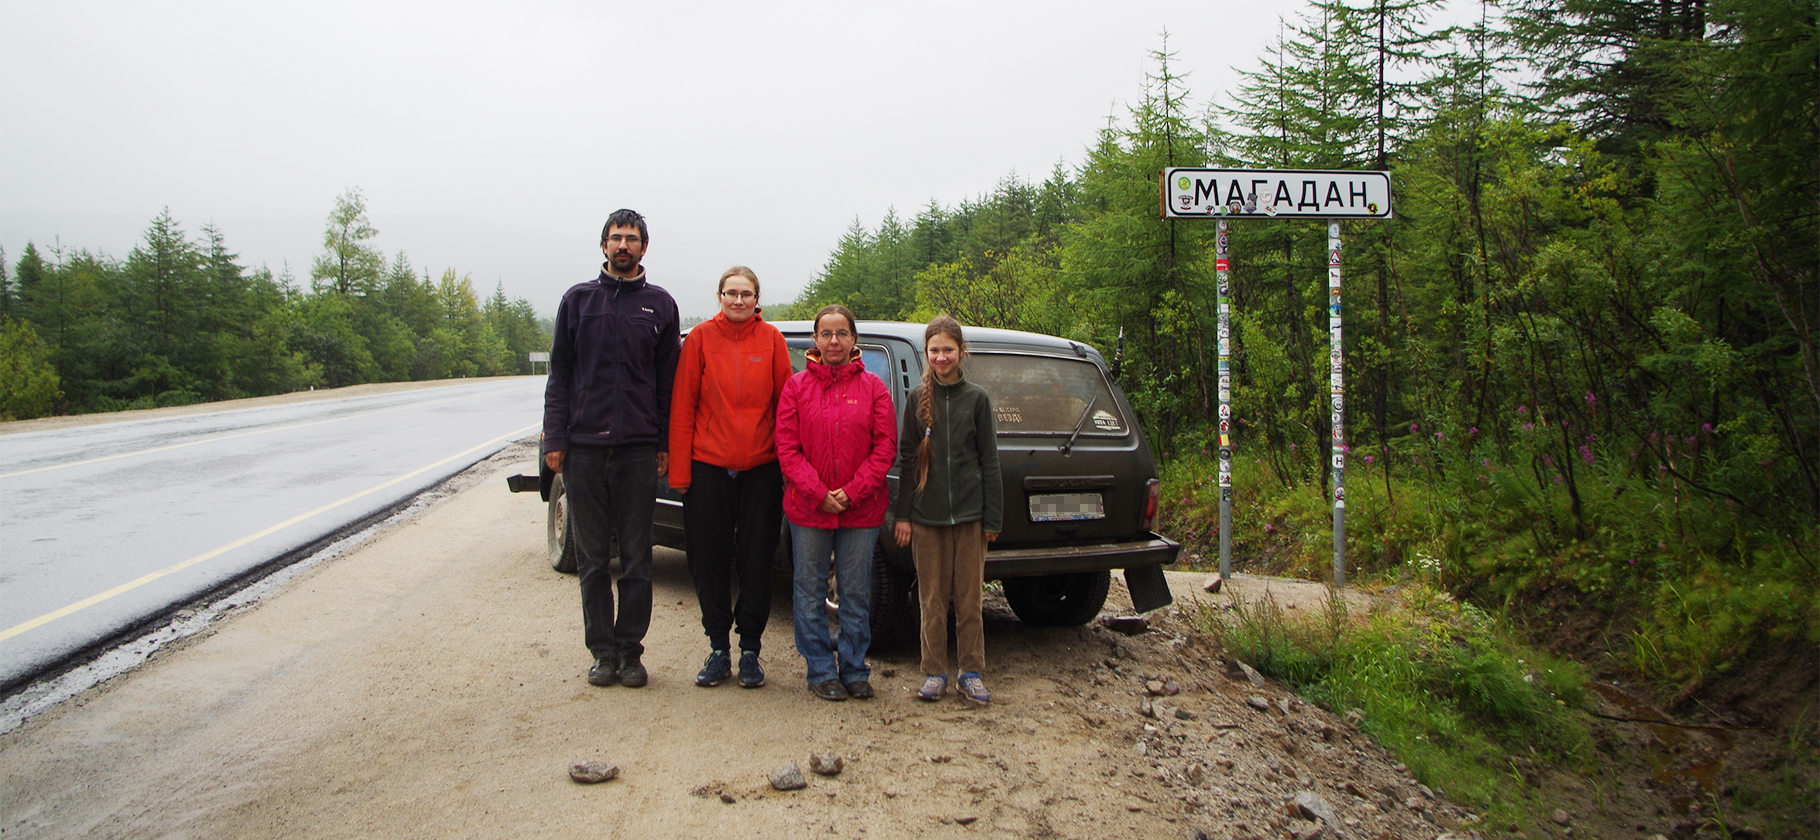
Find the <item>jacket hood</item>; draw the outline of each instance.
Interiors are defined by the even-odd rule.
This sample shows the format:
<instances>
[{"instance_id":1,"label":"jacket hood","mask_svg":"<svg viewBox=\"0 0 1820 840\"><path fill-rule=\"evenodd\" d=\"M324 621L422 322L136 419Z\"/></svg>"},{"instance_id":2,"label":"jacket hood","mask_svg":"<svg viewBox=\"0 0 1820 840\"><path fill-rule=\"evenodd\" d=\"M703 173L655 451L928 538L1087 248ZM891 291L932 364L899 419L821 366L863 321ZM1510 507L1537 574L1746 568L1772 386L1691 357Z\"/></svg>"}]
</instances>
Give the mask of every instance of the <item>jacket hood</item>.
<instances>
[{"instance_id":1,"label":"jacket hood","mask_svg":"<svg viewBox=\"0 0 1820 840\"><path fill-rule=\"evenodd\" d=\"M806 352L806 358L810 363L805 366L805 370L818 379L827 382L840 382L850 379L866 369L856 349L849 362L837 365L822 363L819 348L812 348Z\"/></svg>"}]
</instances>

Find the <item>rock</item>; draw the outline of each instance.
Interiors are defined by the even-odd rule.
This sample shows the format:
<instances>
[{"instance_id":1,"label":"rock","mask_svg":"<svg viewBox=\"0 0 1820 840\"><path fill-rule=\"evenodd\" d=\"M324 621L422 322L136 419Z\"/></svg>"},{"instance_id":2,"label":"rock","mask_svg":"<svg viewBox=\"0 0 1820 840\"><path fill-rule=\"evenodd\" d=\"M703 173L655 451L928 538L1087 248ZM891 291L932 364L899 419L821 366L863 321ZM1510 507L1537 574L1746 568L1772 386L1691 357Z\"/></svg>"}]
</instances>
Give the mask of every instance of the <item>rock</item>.
<instances>
[{"instance_id":1,"label":"rock","mask_svg":"<svg viewBox=\"0 0 1820 840\"><path fill-rule=\"evenodd\" d=\"M1246 702L1249 706L1260 712L1268 712L1270 709L1270 704L1268 700L1261 696L1253 695L1247 697Z\"/></svg>"},{"instance_id":2,"label":"rock","mask_svg":"<svg viewBox=\"0 0 1820 840\"><path fill-rule=\"evenodd\" d=\"M1559 825L1567 825L1571 820L1570 815L1563 809L1556 809L1551 816L1552 821Z\"/></svg>"},{"instance_id":3,"label":"rock","mask_svg":"<svg viewBox=\"0 0 1820 840\"><path fill-rule=\"evenodd\" d=\"M1356 797L1363 798L1368 798L1367 792L1355 782L1349 780L1342 785L1344 791Z\"/></svg>"},{"instance_id":4,"label":"rock","mask_svg":"<svg viewBox=\"0 0 1820 840\"><path fill-rule=\"evenodd\" d=\"M1345 719L1350 725L1357 726L1362 722L1364 716L1362 711L1355 709L1349 709L1345 715Z\"/></svg>"},{"instance_id":5,"label":"rock","mask_svg":"<svg viewBox=\"0 0 1820 840\"><path fill-rule=\"evenodd\" d=\"M1153 696L1164 696L1165 686L1163 681L1153 679L1146 681L1145 685L1146 691Z\"/></svg>"},{"instance_id":6,"label":"rock","mask_svg":"<svg viewBox=\"0 0 1820 840\"><path fill-rule=\"evenodd\" d=\"M769 778L770 783L774 789L781 791L797 790L807 787L807 782L798 766L793 763L772 773Z\"/></svg>"},{"instance_id":7,"label":"rock","mask_svg":"<svg viewBox=\"0 0 1820 840\"><path fill-rule=\"evenodd\" d=\"M595 761L572 764L568 771L571 779L579 783L588 784L597 784L613 779L618 775L619 769L616 765Z\"/></svg>"},{"instance_id":8,"label":"rock","mask_svg":"<svg viewBox=\"0 0 1820 840\"><path fill-rule=\"evenodd\" d=\"M1140 699L1138 711L1143 717L1153 719L1157 718L1157 713L1151 700L1147 697Z\"/></svg>"},{"instance_id":9,"label":"rock","mask_svg":"<svg viewBox=\"0 0 1820 840\"><path fill-rule=\"evenodd\" d=\"M1289 716L1292 709L1290 700L1287 698L1283 698L1278 701L1278 705L1281 712L1285 717Z\"/></svg>"},{"instance_id":10,"label":"rock","mask_svg":"<svg viewBox=\"0 0 1820 840\"><path fill-rule=\"evenodd\" d=\"M1214 594L1219 594L1223 585L1223 581L1222 576L1216 573L1203 582L1202 587L1204 591Z\"/></svg>"},{"instance_id":11,"label":"rock","mask_svg":"<svg viewBox=\"0 0 1820 840\"><path fill-rule=\"evenodd\" d=\"M722 790L719 794L719 800L726 804L734 804L737 800L733 795Z\"/></svg>"},{"instance_id":12,"label":"rock","mask_svg":"<svg viewBox=\"0 0 1820 840\"><path fill-rule=\"evenodd\" d=\"M1180 686L1173 681L1166 680L1163 684L1162 689L1163 696L1175 696L1180 693Z\"/></svg>"},{"instance_id":13,"label":"rock","mask_svg":"<svg viewBox=\"0 0 1820 840\"><path fill-rule=\"evenodd\" d=\"M897 676L897 669L888 667L880 669L880 674L882 678L893 678Z\"/></svg>"},{"instance_id":14,"label":"rock","mask_svg":"<svg viewBox=\"0 0 1820 840\"><path fill-rule=\"evenodd\" d=\"M1134 636L1147 632L1150 628L1148 620L1142 616L1117 616L1109 614L1099 616L1099 624L1108 629L1126 635Z\"/></svg>"},{"instance_id":15,"label":"rock","mask_svg":"<svg viewBox=\"0 0 1820 840\"><path fill-rule=\"evenodd\" d=\"M1293 801L1293 815L1310 820L1318 820L1325 824L1334 824L1338 822L1337 815L1330 805L1321 797L1311 791L1301 791L1296 794Z\"/></svg>"},{"instance_id":16,"label":"rock","mask_svg":"<svg viewBox=\"0 0 1820 840\"><path fill-rule=\"evenodd\" d=\"M1264 678L1252 666L1236 659L1230 660L1229 674L1235 677L1242 677L1248 681L1255 687L1262 688L1265 684Z\"/></svg>"},{"instance_id":17,"label":"rock","mask_svg":"<svg viewBox=\"0 0 1820 840\"><path fill-rule=\"evenodd\" d=\"M1203 764L1198 763L1193 763L1187 768L1186 775L1187 780L1193 785L1197 787L1201 785L1204 779L1205 772Z\"/></svg>"},{"instance_id":18,"label":"rock","mask_svg":"<svg viewBox=\"0 0 1820 840\"><path fill-rule=\"evenodd\" d=\"M968 825L978 820L978 817L974 815L962 815L953 818L953 823L961 825Z\"/></svg>"},{"instance_id":19,"label":"rock","mask_svg":"<svg viewBox=\"0 0 1820 840\"><path fill-rule=\"evenodd\" d=\"M1419 797L1410 797L1404 800L1405 807L1410 811L1419 812L1426 810L1428 806L1426 800Z\"/></svg>"},{"instance_id":20,"label":"rock","mask_svg":"<svg viewBox=\"0 0 1820 840\"><path fill-rule=\"evenodd\" d=\"M1188 710L1179 708L1175 710L1174 715L1178 720L1189 721L1195 720L1197 716L1192 712Z\"/></svg>"},{"instance_id":21,"label":"rock","mask_svg":"<svg viewBox=\"0 0 1820 840\"><path fill-rule=\"evenodd\" d=\"M840 755L829 753L824 754L815 754L810 756L810 768L814 773L824 776L834 776L839 774L844 767L844 761Z\"/></svg>"}]
</instances>

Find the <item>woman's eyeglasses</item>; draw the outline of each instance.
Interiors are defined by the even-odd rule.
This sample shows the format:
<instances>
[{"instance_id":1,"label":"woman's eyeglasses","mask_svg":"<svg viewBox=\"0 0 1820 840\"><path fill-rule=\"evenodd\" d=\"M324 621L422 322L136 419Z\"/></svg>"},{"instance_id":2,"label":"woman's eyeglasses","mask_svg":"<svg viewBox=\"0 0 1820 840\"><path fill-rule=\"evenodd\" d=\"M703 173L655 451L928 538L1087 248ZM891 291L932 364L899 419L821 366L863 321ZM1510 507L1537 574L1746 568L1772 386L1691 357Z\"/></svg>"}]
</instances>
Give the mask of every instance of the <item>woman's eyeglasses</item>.
<instances>
[{"instance_id":1,"label":"woman's eyeglasses","mask_svg":"<svg viewBox=\"0 0 1820 840\"><path fill-rule=\"evenodd\" d=\"M753 292L744 290L722 290L719 294L724 297L734 300L747 300L754 299L758 296Z\"/></svg>"}]
</instances>

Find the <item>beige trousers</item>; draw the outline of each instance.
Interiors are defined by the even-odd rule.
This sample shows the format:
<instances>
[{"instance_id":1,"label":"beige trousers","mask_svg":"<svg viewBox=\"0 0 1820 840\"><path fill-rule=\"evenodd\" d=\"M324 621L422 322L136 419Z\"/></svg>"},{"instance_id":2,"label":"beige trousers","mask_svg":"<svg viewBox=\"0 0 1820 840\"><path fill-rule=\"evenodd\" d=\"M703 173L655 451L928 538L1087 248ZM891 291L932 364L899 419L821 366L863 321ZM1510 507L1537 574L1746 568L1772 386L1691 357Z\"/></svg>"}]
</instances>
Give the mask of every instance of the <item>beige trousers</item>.
<instances>
[{"instance_id":1,"label":"beige trousers","mask_svg":"<svg viewBox=\"0 0 1820 840\"><path fill-rule=\"evenodd\" d=\"M960 672L981 672L984 668L984 652L982 608L983 570L986 545L981 522L977 520L950 526L934 526L912 523L912 543L920 598L922 670L925 675L947 674L947 613L951 601L956 615L956 642Z\"/></svg>"}]
</instances>

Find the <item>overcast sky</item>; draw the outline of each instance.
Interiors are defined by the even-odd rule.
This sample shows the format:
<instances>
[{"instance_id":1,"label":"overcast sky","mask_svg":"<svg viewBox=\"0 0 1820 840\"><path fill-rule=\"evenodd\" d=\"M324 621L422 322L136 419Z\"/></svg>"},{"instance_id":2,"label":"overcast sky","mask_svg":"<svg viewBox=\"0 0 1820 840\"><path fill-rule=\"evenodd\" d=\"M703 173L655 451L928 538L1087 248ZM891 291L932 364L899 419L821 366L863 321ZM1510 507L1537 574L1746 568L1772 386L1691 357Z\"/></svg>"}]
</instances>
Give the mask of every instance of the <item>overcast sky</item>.
<instances>
[{"instance_id":1,"label":"overcast sky","mask_svg":"<svg viewBox=\"0 0 1820 840\"><path fill-rule=\"evenodd\" d=\"M497 283L549 316L564 289L597 273L599 229L609 211L628 206L647 215L653 240L645 265L690 316L711 314L717 276L733 263L753 267L769 303L787 303L814 277L854 218L873 230L889 207L908 220L932 199L948 207L987 192L1011 172L1040 183L1057 162L1077 167L1100 129L1138 100L1165 30L1197 105L1237 92L1237 68L1254 68L1283 18L1294 21L1307 7L1288 0L941 2L894 3L548 2L113 2L0 0L0 238L10 271L27 240L125 257L163 207L193 236L212 220L248 268L264 264L305 284L331 207L344 189L361 188L383 252L404 251L418 270L456 268L486 297Z\"/></svg>"}]
</instances>

